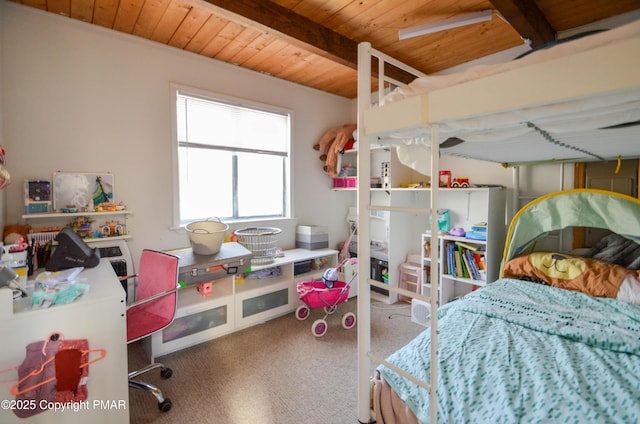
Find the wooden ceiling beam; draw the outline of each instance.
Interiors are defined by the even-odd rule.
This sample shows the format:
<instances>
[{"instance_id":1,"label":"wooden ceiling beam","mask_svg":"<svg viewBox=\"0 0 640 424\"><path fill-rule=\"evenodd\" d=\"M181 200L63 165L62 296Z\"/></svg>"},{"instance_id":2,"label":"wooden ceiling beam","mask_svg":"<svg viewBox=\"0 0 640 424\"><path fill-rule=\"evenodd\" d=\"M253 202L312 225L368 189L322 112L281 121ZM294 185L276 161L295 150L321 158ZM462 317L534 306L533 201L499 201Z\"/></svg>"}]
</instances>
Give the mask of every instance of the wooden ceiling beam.
<instances>
[{"instance_id":1,"label":"wooden ceiling beam","mask_svg":"<svg viewBox=\"0 0 640 424\"><path fill-rule=\"evenodd\" d=\"M268 0L204 0L218 12L231 20L270 33L275 31L289 43L353 69L357 70L357 49L358 43L338 33L288 9ZM413 81L413 77L403 71L391 68L389 76L406 83Z\"/></svg>"},{"instance_id":2,"label":"wooden ceiling beam","mask_svg":"<svg viewBox=\"0 0 640 424\"><path fill-rule=\"evenodd\" d=\"M268 0L204 0L228 18L239 23L260 29L268 33L275 30L290 43L351 68L357 69L357 43L348 38L314 22L307 18Z\"/></svg>"},{"instance_id":3,"label":"wooden ceiling beam","mask_svg":"<svg viewBox=\"0 0 640 424\"><path fill-rule=\"evenodd\" d=\"M520 35L522 38L531 40L531 47L536 47L556 39L556 32L533 0L490 0L493 5L496 9Z\"/></svg>"}]
</instances>

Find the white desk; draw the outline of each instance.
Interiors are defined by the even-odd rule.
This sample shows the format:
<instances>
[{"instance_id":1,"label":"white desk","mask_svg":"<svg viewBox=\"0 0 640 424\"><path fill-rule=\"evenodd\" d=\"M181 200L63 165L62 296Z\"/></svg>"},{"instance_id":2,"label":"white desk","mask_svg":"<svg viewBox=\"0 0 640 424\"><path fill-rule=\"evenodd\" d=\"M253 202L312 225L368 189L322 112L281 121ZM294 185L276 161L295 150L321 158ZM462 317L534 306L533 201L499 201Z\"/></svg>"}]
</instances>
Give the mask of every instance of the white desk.
<instances>
[{"instance_id":1,"label":"white desk","mask_svg":"<svg viewBox=\"0 0 640 424\"><path fill-rule=\"evenodd\" d=\"M11 410L0 408L0 423L79 423L129 423L129 400L127 374L126 313L125 293L108 259L103 259L97 267L84 270L81 275L91 287L87 296L81 300L66 305L56 305L48 309L14 311L11 289L0 289L0 364L0 370L19 364L24 360L26 346L30 343L43 340L52 332L61 332L66 339L88 339L90 349L107 349L106 357L90 366L88 384L88 408L75 412L71 411L59 412L49 410L25 419L18 418ZM0 382L0 401L13 400L9 390L15 382ZM0 374L0 381L17 377L17 370Z\"/></svg>"}]
</instances>

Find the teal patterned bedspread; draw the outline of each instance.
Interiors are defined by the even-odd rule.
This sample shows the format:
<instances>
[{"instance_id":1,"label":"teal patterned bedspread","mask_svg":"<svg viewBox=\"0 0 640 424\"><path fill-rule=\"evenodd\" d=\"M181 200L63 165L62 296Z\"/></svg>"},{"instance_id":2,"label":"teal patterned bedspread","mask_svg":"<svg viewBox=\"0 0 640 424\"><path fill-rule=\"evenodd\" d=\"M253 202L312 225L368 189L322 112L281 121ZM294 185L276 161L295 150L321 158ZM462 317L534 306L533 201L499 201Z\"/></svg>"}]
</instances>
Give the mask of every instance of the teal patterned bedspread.
<instances>
[{"instance_id":1,"label":"teal patterned bedspread","mask_svg":"<svg viewBox=\"0 0 640 424\"><path fill-rule=\"evenodd\" d=\"M640 307L611 299L592 298L579 293L519 280L501 279L439 309L438 423L640 423ZM386 360L425 381L429 381L430 330L426 330ZM429 392L383 366L378 366L384 378L408 405L421 422L429 422Z\"/></svg>"}]
</instances>

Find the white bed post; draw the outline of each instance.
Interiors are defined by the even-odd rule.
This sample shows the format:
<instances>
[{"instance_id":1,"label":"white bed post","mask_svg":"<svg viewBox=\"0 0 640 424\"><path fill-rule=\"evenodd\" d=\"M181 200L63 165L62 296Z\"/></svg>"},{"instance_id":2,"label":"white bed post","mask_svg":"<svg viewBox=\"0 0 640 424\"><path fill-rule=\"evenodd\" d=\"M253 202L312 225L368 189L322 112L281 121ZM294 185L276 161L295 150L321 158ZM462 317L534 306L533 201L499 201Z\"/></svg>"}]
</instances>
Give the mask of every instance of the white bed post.
<instances>
[{"instance_id":1,"label":"white bed post","mask_svg":"<svg viewBox=\"0 0 640 424\"><path fill-rule=\"evenodd\" d=\"M371 108L371 43L363 42L358 45L358 86L357 121L358 141L357 172L358 176L357 187L358 235L358 285L357 308L358 315L357 326L358 332L357 336L358 346L357 350L358 360L358 410L357 414L359 423L371 423L370 402L370 388L371 368L368 354L371 348L370 289L368 282L370 278L370 245L369 222L370 190L370 145L365 133L363 118L365 110Z\"/></svg>"},{"instance_id":2,"label":"white bed post","mask_svg":"<svg viewBox=\"0 0 640 424\"><path fill-rule=\"evenodd\" d=\"M520 179L519 166L514 166L512 169L512 182L513 188L512 211L507 216L507 220L506 225L508 226L511 221L513 217L518 211L520 207L520 185L519 183Z\"/></svg>"},{"instance_id":3,"label":"white bed post","mask_svg":"<svg viewBox=\"0 0 640 424\"><path fill-rule=\"evenodd\" d=\"M431 128L431 186L430 195L431 217L431 245L430 254L431 262L430 272L431 278L430 303L431 307L430 322L431 343L430 362L430 423L434 424L437 423L437 412L438 350L438 309L440 301L440 288L438 270L438 266L433 264L438 264L439 243L438 236L438 198L440 182L439 173L439 146L440 142L439 127L436 123Z\"/></svg>"}]
</instances>

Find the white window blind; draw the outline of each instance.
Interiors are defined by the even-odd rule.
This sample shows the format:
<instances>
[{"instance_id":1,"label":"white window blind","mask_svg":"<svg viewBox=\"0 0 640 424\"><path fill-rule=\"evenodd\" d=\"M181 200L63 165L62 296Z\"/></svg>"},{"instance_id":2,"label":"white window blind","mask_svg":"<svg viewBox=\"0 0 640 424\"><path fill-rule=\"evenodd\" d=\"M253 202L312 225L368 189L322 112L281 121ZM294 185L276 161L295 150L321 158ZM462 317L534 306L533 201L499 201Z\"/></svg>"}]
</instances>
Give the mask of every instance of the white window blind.
<instances>
[{"instance_id":1,"label":"white window blind","mask_svg":"<svg viewBox=\"0 0 640 424\"><path fill-rule=\"evenodd\" d=\"M191 221L215 216L222 219L244 219L287 216L287 200L291 120L290 113L261 106L246 105L231 101L223 101L198 95L194 95L178 90L176 94L176 120L179 178L179 211L181 224Z\"/></svg>"}]
</instances>

